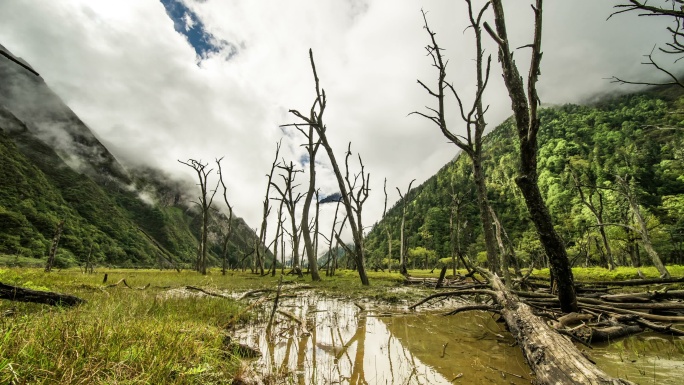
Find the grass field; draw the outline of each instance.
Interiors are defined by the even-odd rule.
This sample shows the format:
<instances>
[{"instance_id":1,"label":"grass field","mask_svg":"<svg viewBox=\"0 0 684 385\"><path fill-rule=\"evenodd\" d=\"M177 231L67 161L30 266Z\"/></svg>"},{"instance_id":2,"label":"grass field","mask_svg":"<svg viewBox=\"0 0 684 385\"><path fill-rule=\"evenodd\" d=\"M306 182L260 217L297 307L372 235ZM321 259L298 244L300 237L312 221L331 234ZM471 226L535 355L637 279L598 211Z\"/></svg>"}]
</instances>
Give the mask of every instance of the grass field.
<instances>
[{"instance_id":1,"label":"grass field","mask_svg":"<svg viewBox=\"0 0 684 385\"><path fill-rule=\"evenodd\" d=\"M88 303L74 308L64 308L0 300L0 384L224 384L241 375L243 367L224 342L234 324L249 322L252 315L246 308L247 304L236 299L191 295L179 289L189 285L220 293L236 293L257 289L277 287L279 277L263 277L241 272L230 272L225 276L213 269L206 277L191 271L101 269L92 274L85 274L77 269L63 270L46 273L37 268L0 268L0 282L33 289L54 291L71 294L85 299ZM356 272L340 270L335 277L323 277L323 281L314 283L291 276L284 277L284 283L310 284L316 290L325 294L387 302L419 298L426 293L422 290L392 290L402 286L402 276L396 273L369 272L370 288L361 286ZM598 268L575 269L576 280L630 279L637 277L635 269L621 268L613 272ZM440 271L418 270L409 272L412 276L436 277ZM671 275L678 277L684 276L684 266L670 266ZM641 268L648 277L658 277L654 268ZM131 288L122 285L107 287L124 279ZM535 275L548 276L548 271L540 270ZM108 283L103 283L104 273L108 274Z\"/></svg>"}]
</instances>

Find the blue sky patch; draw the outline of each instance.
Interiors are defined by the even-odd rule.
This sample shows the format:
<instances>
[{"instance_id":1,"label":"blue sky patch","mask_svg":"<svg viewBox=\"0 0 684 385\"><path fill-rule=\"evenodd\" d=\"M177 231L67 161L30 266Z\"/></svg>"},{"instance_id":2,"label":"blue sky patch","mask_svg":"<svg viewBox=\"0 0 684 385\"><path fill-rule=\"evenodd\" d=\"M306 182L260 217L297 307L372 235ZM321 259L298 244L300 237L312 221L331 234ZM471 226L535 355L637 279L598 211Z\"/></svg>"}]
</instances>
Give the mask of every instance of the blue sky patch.
<instances>
[{"instance_id":1,"label":"blue sky patch","mask_svg":"<svg viewBox=\"0 0 684 385\"><path fill-rule=\"evenodd\" d=\"M203 60L214 54L226 52L226 60L230 59L237 54L237 48L232 44L227 41L217 39L210 33L206 30L202 21L195 12L188 8L182 0L160 0L166 10L167 15L171 18L174 23L174 29L179 33L185 36L190 45L194 48L199 61Z\"/></svg>"}]
</instances>

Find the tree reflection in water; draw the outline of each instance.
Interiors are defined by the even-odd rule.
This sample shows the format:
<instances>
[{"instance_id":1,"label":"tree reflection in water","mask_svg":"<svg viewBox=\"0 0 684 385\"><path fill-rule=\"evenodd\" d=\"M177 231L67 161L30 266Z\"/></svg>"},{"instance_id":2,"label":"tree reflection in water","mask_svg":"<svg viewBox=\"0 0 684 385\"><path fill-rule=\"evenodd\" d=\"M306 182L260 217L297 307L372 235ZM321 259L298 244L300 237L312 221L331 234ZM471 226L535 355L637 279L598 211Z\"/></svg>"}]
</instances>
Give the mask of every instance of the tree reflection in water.
<instances>
[{"instance_id":1,"label":"tree reflection in water","mask_svg":"<svg viewBox=\"0 0 684 385\"><path fill-rule=\"evenodd\" d=\"M334 299L311 295L285 299L281 306L285 311L306 324L302 327L289 318L280 315L270 331L266 329L266 323L259 323L239 332L236 337L242 342L259 348L264 356L253 363L255 369L263 377L266 384L485 384L529 384L531 379L519 349L503 327L495 322L491 314L474 312L445 317L438 314L405 312L404 308L374 308L363 312L350 300ZM641 383L652 381L657 377L657 384L680 384L683 373L684 344L678 339L667 339L651 333L643 333L610 345L596 345L590 354L604 370L614 375ZM270 305L264 305L264 319L270 315Z\"/></svg>"},{"instance_id":2,"label":"tree reflection in water","mask_svg":"<svg viewBox=\"0 0 684 385\"><path fill-rule=\"evenodd\" d=\"M348 300L326 298L312 295L283 300L282 308L307 324L303 326L281 315L270 331L265 331L265 325L255 325L237 335L241 342L258 347L264 354L254 365L257 371L274 383L321 384L450 384L460 374L462 383L475 384L518 384L529 383L529 369L523 362L519 349L510 345L512 341L502 337L503 330L487 313L473 313L469 315L446 317L436 314L407 313L402 310L362 311ZM443 344L449 343L443 357ZM264 309L266 315L271 309Z\"/></svg>"}]
</instances>

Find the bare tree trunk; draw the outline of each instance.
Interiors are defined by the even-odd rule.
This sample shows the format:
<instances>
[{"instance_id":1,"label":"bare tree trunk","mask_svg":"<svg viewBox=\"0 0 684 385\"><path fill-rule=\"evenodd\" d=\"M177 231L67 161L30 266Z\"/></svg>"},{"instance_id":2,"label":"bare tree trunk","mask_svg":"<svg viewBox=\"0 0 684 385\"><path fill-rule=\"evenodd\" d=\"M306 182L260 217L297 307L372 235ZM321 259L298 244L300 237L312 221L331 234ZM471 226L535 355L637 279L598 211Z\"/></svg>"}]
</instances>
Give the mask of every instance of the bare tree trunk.
<instances>
[{"instance_id":1,"label":"bare tree trunk","mask_svg":"<svg viewBox=\"0 0 684 385\"><path fill-rule=\"evenodd\" d=\"M308 163L309 165L309 185L308 190L305 196L304 205L302 211L301 225L300 225L304 241L304 245L306 252L310 270L312 281L320 281L321 279L318 271L317 256L314 250L314 247L309 226L309 214L310 208L315 192L316 177L315 160L320 144L320 139L314 144L314 129L312 125L309 125L308 135L301 129L297 127L307 137L308 141L306 146L309 157ZM316 119L312 111L312 119Z\"/></svg>"},{"instance_id":2,"label":"bare tree trunk","mask_svg":"<svg viewBox=\"0 0 684 385\"><path fill-rule=\"evenodd\" d=\"M648 228L643 217L635 195L629 185L626 177L624 178L616 175L616 179L621 186L623 191L622 192L627 199L636 222L638 226L637 230L641 237L644 249L651 259L653 264L661 275L661 278L670 278L670 274L662 262L658 254L652 246L651 240Z\"/></svg>"},{"instance_id":3,"label":"bare tree trunk","mask_svg":"<svg viewBox=\"0 0 684 385\"><path fill-rule=\"evenodd\" d=\"M215 194L216 194L219 181L217 181L217 185L211 193L207 188L208 176L214 169L207 170L206 168L208 164L204 164L200 161L190 159L186 162L178 161L180 163L192 168L197 173L200 189L199 201L195 202L200 208L202 216L202 221L197 269L201 274L206 275L207 273L207 246L206 248L207 240L209 213Z\"/></svg>"},{"instance_id":4,"label":"bare tree trunk","mask_svg":"<svg viewBox=\"0 0 684 385\"><path fill-rule=\"evenodd\" d=\"M276 166L280 169L284 170L286 175L280 174L285 184L284 190L274 183L272 181L271 185L276 188L280 195L290 216L290 222L292 229L291 237L293 245L292 250L292 257L293 261L292 266L293 271L302 277L299 252L299 238L300 230L297 225L296 212L296 206L303 196L299 193L295 195L293 193L294 184L295 177L297 172L301 172L301 170L295 170L293 162L290 162L290 164L285 166Z\"/></svg>"},{"instance_id":5,"label":"bare tree trunk","mask_svg":"<svg viewBox=\"0 0 684 385\"><path fill-rule=\"evenodd\" d=\"M314 237L313 241L314 245L314 254L318 259L319 241L319 229L320 207L320 203L319 192L317 189L316 194L316 205L315 209L314 228Z\"/></svg>"},{"instance_id":6,"label":"bare tree trunk","mask_svg":"<svg viewBox=\"0 0 684 385\"><path fill-rule=\"evenodd\" d=\"M45 272L50 272L54 264L55 259L58 248L59 242L63 231L65 220L61 220L58 224L54 235L53 240L48 258L45 269Z\"/></svg>"},{"instance_id":7,"label":"bare tree trunk","mask_svg":"<svg viewBox=\"0 0 684 385\"><path fill-rule=\"evenodd\" d=\"M276 150L273 163L271 168L269 174L267 174L267 185L264 202L263 203L263 213L261 226L259 235L260 245L264 245L266 240L267 230L268 221L267 220L270 213L270 188L272 184L272 179L275 168L278 166L279 149L280 151L281 142L278 142L276 146ZM261 257L261 253L257 249L257 257L259 265L260 273L262 275L264 275L264 264ZM266 256L266 250L264 250L264 260Z\"/></svg>"},{"instance_id":8,"label":"bare tree trunk","mask_svg":"<svg viewBox=\"0 0 684 385\"><path fill-rule=\"evenodd\" d=\"M352 205L352 197L353 191L349 191L345 184L345 180L337 163L336 158L327 138L325 126L322 119L326 105L326 100L325 91L321 90L314 62L312 50L310 48L309 52L310 60L315 82L316 98L311 108L312 112L309 119L296 110L289 111L315 129L321 144L325 149L336 177L351 229L355 247L354 256L358 266L358 272L363 285L369 285L369 281L365 269L365 258L363 246L363 229L354 216L355 209ZM357 212L360 218L360 207L357 207ZM317 105L319 108L318 112L314 111ZM365 192L367 197L368 190L366 187ZM365 191L362 187L361 192Z\"/></svg>"},{"instance_id":9,"label":"bare tree trunk","mask_svg":"<svg viewBox=\"0 0 684 385\"><path fill-rule=\"evenodd\" d=\"M328 261L328 265L326 273L327 276L333 276L335 271L336 265L336 257L333 257L332 247L333 241L335 238L335 227L337 223L338 211L339 211L340 201L337 202L337 203L331 230L331 234L329 240ZM346 217L342 224L341 228L344 226L344 222L346 222ZM337 254L337 248L335 254Z\"/></svg>"},{"instance_id":10,"label":"bare tree trunk","mask_svg":"<svg viewBox=\"0 0 684 385\"><path fill-rule=\"evenodd\" d=\"M281 200L279 206L276 233L274 241L274 249L273 262L271 276L276 276L276 270L278 253L279 237L283 237L282 226L283 225L282 218L283 200ZM284 257L284 245L281 251L281 255L282 253Z\"/></svg>"},{"instance_id":11,"label":"bare tree trunk","mask_svg":"<svg viewBox=\"0 0 684 385\"><path fill-rule=\"evenodd\" d=\"M508 262L508 254L505 246L503 242L502 231L502 227L498 219L493 210L494 209L489 208L491 211L491 217L494 221L494 225L496 230L496 238L499 246L501 259L501 266L505 282L505 287L510 290L511 284L511 279Z\"/></svg>"},{"instance_id":12,"label":"bare tree trunk","mask_svg":"<svg viewBox=\"0 0 684 385\"><path fill-rule=\"evenodd\" d=\"M526 92L523 82L513 58L508 38L503 6L501 0L492 0L495 18L496 32L485 22L484 27L499 46L499 61L502 67L504 80L511 100L520 142L520 170L516 182L522 193L531 218L534 224L551 266L551 273L556 279L561 309L565 312L577 311L578 309L573 276L563 241L554 229L553 222L538 187L537 160L537 136L540 124L537 114L539 102L536 85L540 71L542 20L542 0L536 0L536 5L532 7L535 18L533 43L531 44L532 52Z\"/></svg>"},{"instance_id":13,"label":"bare tree trunk","mask_svg":"<svg viewBox=\"0 0 684 385\"><path fill-rule=\"evenodd\" d=\"M603 202L603 195L599 189L595 186L589 186L589 197L586 196L583 190L583 187L580 183L579 178L573 171L572 174L575 184L576 189L577 188L583 203L592 213L596 220L606 253L607 266L609 270L613 270L615 268L615 264L612 252L604 226L603 215L603 211L604 207ZM593 198L594 194L598 194L598 199L599 203L597 208L594 203Z\"/></svg>"},{"instance_id":14,"label":"bare tree trunk","mask_svg":"<svg viewBox=\"0 0 684 385\"><path fill-rule=\"evenodd\" d=\"M496 273L500 272L499 256L496 249L497 243L497 237L493 225L496 226L493 222L490 211L492 210L489 203L487 196L486 184L484 172L482 168L482 163L481 148L476 149L476 155L471 158L473 171L473 178L476 186L478 206L483 229L483 233L487 255L489 270Z\"/></svg>"},{"instance_id":15,"label":"bare tree trunk","mask_svg":"<svg viewBox=\"0 0 684 385\"><path fill-rule=\"evenodd\" d=\"M385 221L385 225L384 228L386 233L388 245L388 252L387 257L388 261L387 263L388 273L391 273L392 263L392 244L391 246L392 241L390 229L388 221ZM386 185L387 180L385 177L383 188L385 198L384 202L384 206L382 218L384 220L386 216L387 202L388 198Z\"/></svg>"},{"instance_id":16,"label":"bare tree trunk","mask_svg":"<svg viewBox=\"0 0 684 385\"><path fill-rule=\"evenodd\" d=\"M227 195L227 188L225 184L223 179L221 166L220 161L221 163L222 158L216 160L217 166L218 166L219 182L223 188L223 194L224 202L229 210L228 225L226 233L224 236L222 244L222 275L226 276L227 266L227 258L229 242L232 235L232 231L233 209L228 200Z\"/></svg>"},{"instance_id":17,"label":"bare tree trunk","mask_svg":"<svg viewBox=\"0 0 684 385\"><path fill-rule=\"evenodd\" d=\"M487 255L488 267L492 272L499 272L499 262L496 239L490 211L486 188L485 175L482 164L482 153L483 135L487 124L484 117L486 110L483 105L482 98L488 82L490 70L491 56L489 56L485 68L481 24L483 15L490 3L485 4L476 15L470 0L466 0L471 27L475 34L476 52L476 70L477 86L473 103L469 111L465 110L460 96L453 86L446 81L446 67L447 63L443 60L442 51L435 38L436 33L429 28L425 11L423 13L424 27L430 36L431 44L426 47L428 54L432 59L433 65L439 72L437 87L432 89L419 80L418 83L427 90L429 94L437 99L438 109L429 108L436 115L429 115L419 112L414 113L427 118L437 124L444 136L461 149L471 159L474 179L476 186L477 200ZM445 90L450 90L458 102L460 115L466 126L466 136L454 134L448 127L446 119L445 102Z\"/></svg>"},{"instance_id":18,"label":"bare tree trunk","mask_svg":"<svg viewBox=\"0 0 684 385\"><path fill-rule=\"evenodd\" d=\"M406 204L408 199L408 195L411 190L411 186L415 179L413 179L409 184L405 195L402 194L398 187L396 187L402 201L402 216L400 232L400 273L406 276L408 273L406 265L406 245L404 235L405 224L406 208Z\"/></svg>"},{"instance_id":19,"label":"bare tree trunk","mask_svg":"<svg viewBox=\"0 0 684 385\"><path fill-rule=\"evenodd\" d=\"M93 267L92 269L91 259L93 246L92 242L89 247L89 251L87 256L85 269L85 273L92 273Z\"/></svg>"}]
</instances>

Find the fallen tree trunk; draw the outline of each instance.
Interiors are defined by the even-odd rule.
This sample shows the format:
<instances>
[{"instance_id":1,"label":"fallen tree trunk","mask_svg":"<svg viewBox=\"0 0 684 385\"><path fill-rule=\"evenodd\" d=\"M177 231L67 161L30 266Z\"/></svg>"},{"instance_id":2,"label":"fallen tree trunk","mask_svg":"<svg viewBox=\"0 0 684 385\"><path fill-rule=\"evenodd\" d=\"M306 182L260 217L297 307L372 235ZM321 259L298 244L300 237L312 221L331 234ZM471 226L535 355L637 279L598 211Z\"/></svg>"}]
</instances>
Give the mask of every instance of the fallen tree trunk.
<instances>
[{"instance_id":1,"label":"fallen tree trunk","mask_svg":"<svg viewBox=\"0 0 684 385\"><path fill-rule=\"evenodd\" d=\"M619 281L599 281L579 282L575 282L575 286L641 286L657 284L662 284L679 283L684 282L684 277L680 278L664 278L642 279L635 279Z\"/></svg>"},{"instance_id":2,"label":"fallen tree trunk","mask_svg":"<svg viewBox=\"0 0 684 385\"><path fill-rule=\"evenodd\" d=\"M75 306L87 302L80 298L70 295L53 292L38 291L14 286L4 284L0 282L0 299L5 299L13 301L25 302L40 303L56 306Z\"/></svg>"},{"instance_id":3,"label":"fallen tree trunk","mask_svg":"<svg viewBox=\"0 0 684 385\"><path fill-rule=\"evenodd\" d=\"M599 298L608 302L647 302L652 300L667 299L684 299L684 290L674 290L670 291L658 291L647 293L618 294L608 295L604 295Z\"/></svg>"},{"instance_id":4,"label":"fallen tree trunk","mask_svg":"<svg viewBox=\"0 0 684 385\"><path fill-rule=\"evenodd\" d=\"M518 343L528 364L537 377L536 383L543 384L601 384L624 385L633 383L625 380L614 378L603 372L591 362L576 348L572 342L552 329L541 319L533 314L531 307L520 301L515 295L505 288L500 279L495 275L482 271L481 274L487 274L492 288L495 292L494 299L501 308L500 313L506 322L511 333Z\"/></svg>"}]
</instances>

